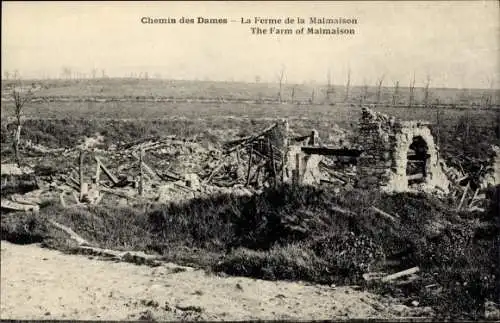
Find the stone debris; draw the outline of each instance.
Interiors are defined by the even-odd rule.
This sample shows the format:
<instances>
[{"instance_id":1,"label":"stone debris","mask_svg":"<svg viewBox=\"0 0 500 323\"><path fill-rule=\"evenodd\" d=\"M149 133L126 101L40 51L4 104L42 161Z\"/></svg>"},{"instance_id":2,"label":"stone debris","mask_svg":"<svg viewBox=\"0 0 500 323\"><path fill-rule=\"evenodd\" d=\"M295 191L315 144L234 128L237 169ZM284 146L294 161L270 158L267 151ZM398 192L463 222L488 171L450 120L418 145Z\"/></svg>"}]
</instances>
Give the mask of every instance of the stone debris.
<instances>
[{"instance_id":1,"label":"stone debris","mask_svg":"<svg viewBox=\"0 0 500 323\"><path fill-rule=\"evenodd\" d=\"M296 134L289 127L288 120L279 120L268 127L251 135L227 141L221 139L218 144L208 143L198 138L179 138L175 136L143 138L134 142L116 144L101 150L104 138L98 134L93 138L85 138L82 144L72 149L50 149L28 142L24 143L24 150L35 166L37 186L44 192L48 192L66 204L73 200L77 204L97 204L104 200L112 199L121 205L147 200L161 203L185 201L194 198L223 193L250 195L283 182L298 185L332 185L336 187L378 188L389 192L412 191L423 191L454 196L461 207L481 209L482 196L478 190L499 183L499 147L494 148L496 155L492 167L482 170L482 183L465 188L470 179L457 169L448 166L439 156L439 150L425 121L401 121L365 107L362 111L357 137L349 140L340 129L333 129L339 138L327 138L332 145L325 145L315 129L305 135ZM34 173L33 169L26 167L22 169L13 164L2 164L2 175L7 174L14 176ZM42 166L44 160L49 160L57 165ZM82 151L84 155L80 166L79 159ZM14 197L9 201L17 203Z\"/></svg>"}]
</instances>

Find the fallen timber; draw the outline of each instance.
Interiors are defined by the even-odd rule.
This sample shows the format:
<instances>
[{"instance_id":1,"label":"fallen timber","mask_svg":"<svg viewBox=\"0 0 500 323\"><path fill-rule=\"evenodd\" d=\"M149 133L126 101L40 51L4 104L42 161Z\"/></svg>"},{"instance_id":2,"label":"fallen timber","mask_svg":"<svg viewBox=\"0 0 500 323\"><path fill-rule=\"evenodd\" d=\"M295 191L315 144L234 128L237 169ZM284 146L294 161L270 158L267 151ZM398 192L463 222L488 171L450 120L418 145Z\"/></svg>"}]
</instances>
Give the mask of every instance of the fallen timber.
<instances>
[{"instance_id":1,"label":"fallen timber","mask_svg":"<svg viewBox=\"0 0 500 323\"><path fill-rule=\"evenodd\" d=\"M301 147L301 150L305 153L310 154L314 154L326 156L339 156L354 157L358 157L362 154L363 150L353 149L342 148L340 149L335 148L319 147L310 147L304 146L306 147Z\"/></svg>"}]
</instances>

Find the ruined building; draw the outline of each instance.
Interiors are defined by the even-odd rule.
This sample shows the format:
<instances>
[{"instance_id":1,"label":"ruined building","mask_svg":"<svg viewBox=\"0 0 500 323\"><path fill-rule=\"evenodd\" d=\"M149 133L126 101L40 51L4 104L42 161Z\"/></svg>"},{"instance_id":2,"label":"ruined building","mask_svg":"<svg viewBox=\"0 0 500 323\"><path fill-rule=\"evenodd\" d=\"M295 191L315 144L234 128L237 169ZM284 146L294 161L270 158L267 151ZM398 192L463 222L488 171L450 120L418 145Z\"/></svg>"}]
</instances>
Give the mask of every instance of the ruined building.
<instances>
[{"instance_id":1,"label":"ruined building","mask_svg":"<svg viewBox=\"0 0 500 323\"><path fill-rule=\"evenodd\" d=\"M363 108L362 115L359 126L358 144L363 148L363 152L358 161L358 186L365 188L377 186L387 191L405 191L412 187L423 189L441 189L444 193L448 191L449 182L441 167L438 155L438 149L429 128L422 121L397 121L382 114L373 111L367 108Z\"/></svg>"},{"instance_id":2,"label":"ruined building","mask_svg":"<svg viewBox=\"0 0 500 323\"><path fill-rule=\"evenodd\" d=\"M441 167L437 148L429 128L422 121L399 121L364 107L359 125L359 132L355 143L360 149L333 148L321 147L317 145L317 141L314 137L314 131L310 141L289 145L287 156L287 170L289 174L293 172L299 183L313 185L320 184L322 177L321 167L325 168L325 157L329 155L330 159L351 158L356 160L355 186L363 188L380 188L385 191L400 192L412 189L425 190L433 190L438 189L444 193L448 192L449 182ZM330 168L330 173L336 171ZM287 176L290 182L292 176Z\"/></svg>"}]
</instances>

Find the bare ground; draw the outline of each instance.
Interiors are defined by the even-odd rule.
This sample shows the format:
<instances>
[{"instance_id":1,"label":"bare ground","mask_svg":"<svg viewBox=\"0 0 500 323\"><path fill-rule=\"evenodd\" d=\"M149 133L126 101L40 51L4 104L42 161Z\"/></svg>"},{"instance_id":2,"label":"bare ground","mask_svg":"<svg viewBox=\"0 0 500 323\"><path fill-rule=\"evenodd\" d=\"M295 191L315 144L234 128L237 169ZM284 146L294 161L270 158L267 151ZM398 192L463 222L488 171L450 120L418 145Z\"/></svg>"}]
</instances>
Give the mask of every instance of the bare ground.
<instances>
[{"instance_id":1,"label":"bare ground","mask_svg":"<svg viewBox=\"0 0 500 323\"><path fill-rule=\"evenodd\" d=\"M191 268L169 264L153 267L91 259L85 256L69 255L35 245L17 245L1 241L1 319L42 319L125 320L150 319L165 320L198 320L297 319L388 318L415 315L415 310L369 293L349 287L338 287L311 285L298 282L275 282L237 277L224 277Z\"/></svg>"}]
</instances>

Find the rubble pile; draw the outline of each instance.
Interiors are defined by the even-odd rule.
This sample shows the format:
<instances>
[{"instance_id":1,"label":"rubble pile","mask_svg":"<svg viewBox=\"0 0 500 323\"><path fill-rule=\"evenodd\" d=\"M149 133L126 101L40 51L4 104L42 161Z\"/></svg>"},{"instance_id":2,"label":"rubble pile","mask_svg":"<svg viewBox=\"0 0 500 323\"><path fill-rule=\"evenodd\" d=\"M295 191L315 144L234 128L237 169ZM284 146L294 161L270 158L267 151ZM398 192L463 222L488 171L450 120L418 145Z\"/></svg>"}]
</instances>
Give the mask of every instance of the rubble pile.
<instances>
[{"instance_id":1,"label":"rubble pile","mask_svg":"<svg viewBox=\"0 0 500 323\"><path fill-rule=\"evenodd\" d=\"M85 144L72 149L50 149L27 142L23 146L24 152L37 165L37 178L40 189L36 193L38 197L42 191L51 193L42 195L46 198L59 199L62 205L83 203L94 204L100 203L104 196L120 204L127 204L135 201L146 200L159 202L182 201L217 193L252 194L277 182L278 174L281 169L283 154L282 149L285 136L281 135L274 130L280 127L276 124L255 135L238 139L218 146L193 139L180 139L173 136L161 138L148 138L134 142L110 147L106 150L98 149L99 140L86 140ZM14 207L12 203L2 202L2 207L13 210L26 209L19 207ZM5 170L10 171L7 164ZM44 165L50 160L50 165ZM9 202L14 202L11 197Z\"/></svg>"},{"instance_id":2,"label":"rubble pile","mask_svg":"<svg viewBox=\"0 0 500 323\"><path fill-rule=\"evenodd\" d=\"M111 200L120 204L128 204L143 200L155 202L183 201L219 193L226 193L250 195L281 183L293 183L299 185L332 185L336 187L376 187L388 191L406 191L411 190L439 192L457 199L457 210L465 207L483 210L481 190L498 182L499 164L498 147L491 167L483 167L478 174L466 174L446 165L439 157L438 150L429 129L423 121L400 121L367 108L363 108L357 140L346 146L346 134L336 130L340 137L336 139L328 136L328 141L337 143L333 146L326 146L315 130L305 135L297 134L290 130L287 120L281 120L256 133L228 141L208 142L199 138L179 138L175 136L143 138L136 141L102 148L103 138L98 135L94 138L85 138L82 144L72 149L51 149L28 142L22 142L23 156L29 156L34 169L28 170L2 165L2 174L11 173L15 176L30 173L36 177L36 187L63 203L96 204L103 200ZM5 208L15 209L11 204Z\"/></svg>"}]
</instances>

